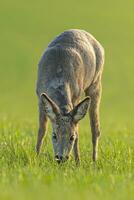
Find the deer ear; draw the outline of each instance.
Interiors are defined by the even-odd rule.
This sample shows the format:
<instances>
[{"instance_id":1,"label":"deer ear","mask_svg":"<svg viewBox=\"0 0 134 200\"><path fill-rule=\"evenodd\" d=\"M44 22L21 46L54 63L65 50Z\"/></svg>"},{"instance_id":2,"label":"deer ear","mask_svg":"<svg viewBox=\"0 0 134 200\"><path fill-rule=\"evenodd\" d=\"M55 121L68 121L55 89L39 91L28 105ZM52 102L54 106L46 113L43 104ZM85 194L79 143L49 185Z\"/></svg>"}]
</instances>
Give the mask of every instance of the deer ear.
<instances>
[{"instance_id":1,"label":"deer ear","mask_svg":"<svg viewBox=\"0 0 134 200\"><path fill-rule=\"evenodd\" d=\"M73 116L73 121L76 123L83 118L86 114L91 102L91 98L89 97L87 97L77 105L71 112L72 118Z\"/></svg>"},{"instance_id":2,"label":"deer ear","mask_svg":"<svg viewBox=\"0 0 134 200\"><path fill-rule=\"evenodd\" d=\"M41 100L44 106L44 109L47 115L52 121L55 120L57 114L58 115L60 113L59 108L56 104L52 99L50 99L46 93L42 93L41 96Z\"/></svg>"}]
</instances>

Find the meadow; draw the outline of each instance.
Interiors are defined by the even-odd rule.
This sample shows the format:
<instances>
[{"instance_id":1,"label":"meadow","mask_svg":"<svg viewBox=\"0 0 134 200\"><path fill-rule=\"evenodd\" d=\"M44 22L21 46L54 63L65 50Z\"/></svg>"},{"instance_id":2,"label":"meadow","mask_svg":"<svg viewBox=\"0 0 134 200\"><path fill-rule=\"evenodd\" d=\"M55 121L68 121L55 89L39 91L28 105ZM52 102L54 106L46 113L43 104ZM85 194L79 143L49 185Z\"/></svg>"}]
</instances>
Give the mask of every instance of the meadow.
<instances>
[{"instance_id":1,"label":"meadow","mask_svg":"<svg viewBox=\"0 0 134 200\"><path fill-rule=\"evenodd\" d=\"M134 81L133 77L134 71L134 60L133 55L134 45L134 28L133 24L134 18L134 2L131 0L128 2L123 0L109 1L104 0L100 1L95 0L89 2L88 0L78 1L74 0L62 1L25 0L21 1L14 0L10 1L6 0L1 0L0 11L0 22L1 26L0 37L0 138L0 200L49 199L62 199L66 200L71 199L90 199L94 200L101 199L115 199L119 200L134 199L134 126L133 122L134 112ZM38 114L37 99L35 91L37 68L38 62L42 53L49 43L56 35L65 30L71 28L75 28L84 29L94 35L101 43L105 49L105 63L103 77L103 92L100 112L101 118L101 130L102 134L99 146L99 157L97 162L93 163L91 159L92 146L91 143L91 134L89 125L88 116L80 122L80 141L81 163L80 167L76 167L73 156L70 161L60 166L53 161L53 152L51 142L51 127L49 123L47 138L45 138L40 155L37 159L35 152L35 147L38 124Z\"/></svg>"}]
</instances>

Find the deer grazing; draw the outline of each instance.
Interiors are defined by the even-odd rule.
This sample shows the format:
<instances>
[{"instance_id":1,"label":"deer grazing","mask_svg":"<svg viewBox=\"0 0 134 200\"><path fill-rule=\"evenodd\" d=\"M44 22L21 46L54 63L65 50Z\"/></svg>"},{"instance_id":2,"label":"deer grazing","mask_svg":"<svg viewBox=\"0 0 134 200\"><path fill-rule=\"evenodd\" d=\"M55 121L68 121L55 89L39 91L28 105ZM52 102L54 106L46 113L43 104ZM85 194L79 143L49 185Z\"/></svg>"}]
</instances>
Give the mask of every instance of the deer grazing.
<instances>
[{"instance_id":1,"label":"deer grazing","mask_svg":"<svg viewBox=\"0 0 134 200\"><path fill-rule=\"evenodd\" d=\"M93 161L96 161L97 157L98 141L100 134L99 107L101 95L101 78L103 69L104 59L104 49L100 44L92 35L87 32L83 30L72 29L64 32L57 36L48 46L41 58L38 67L38 73L37 86L36 90L38 98L39 104L39 126L37 142L36 149L38 155L41 147L42 140L46 132L47 120L49 118L51 122L53 131L52 134L52 140L55 158L55 160L59 163L66 161L69 157L73 149L76 163L80 164L79 145L78 122L85 116L87 111L89 111L91 130L92 134L93 154ZM80 101L80 97L84 91L86 96L84 100Z\"/></svg>"}]
</instances>

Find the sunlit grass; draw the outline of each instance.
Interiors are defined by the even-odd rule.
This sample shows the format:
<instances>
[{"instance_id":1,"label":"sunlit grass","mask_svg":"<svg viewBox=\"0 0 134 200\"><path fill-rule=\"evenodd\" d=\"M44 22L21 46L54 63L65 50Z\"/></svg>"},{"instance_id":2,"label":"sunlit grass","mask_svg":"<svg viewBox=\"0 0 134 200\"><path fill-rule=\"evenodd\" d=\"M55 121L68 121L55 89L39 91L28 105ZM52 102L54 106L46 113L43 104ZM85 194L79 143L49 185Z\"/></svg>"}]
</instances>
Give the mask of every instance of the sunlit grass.
<instances>
[{"instance_id":1,"label":"sunlit grass","mask_svg":"<svg viewBox=\"0 0 134 200\"><path fill-rule=\"evenodd\" d=\"M0 138L0 169L1 173L0 186L1 190L0 195L1 199L27 199L25 198L34 199L38 198L42 199L46 197L49 199L57 198L55 199L67 199L71 198L78 199L82 198L87 199L91 198L94 199L100 198L109 199L117 198L122 199L126 199L127 195L130 200L133 193L134 173L134 140L124 142L125 138L129 137L129 132L122 133L122 140L118 134L104 136L100 142L99 151L99 158L95 165L91 159L91 153L92 149L88 131L84 127L85 120L81 127L83 130L81 134L80 148L81 150L81 165L77 168L72 156L70 161L60 166L54 162L52 147L50 139L50 134L47 135L44 142L40 156L37 158L35 151L36 133L36 129L32 123L28 123L21 124L14 121L7 121L5 120L0 122L0 129L1 133Z\"/></svg>"}]
</instances>

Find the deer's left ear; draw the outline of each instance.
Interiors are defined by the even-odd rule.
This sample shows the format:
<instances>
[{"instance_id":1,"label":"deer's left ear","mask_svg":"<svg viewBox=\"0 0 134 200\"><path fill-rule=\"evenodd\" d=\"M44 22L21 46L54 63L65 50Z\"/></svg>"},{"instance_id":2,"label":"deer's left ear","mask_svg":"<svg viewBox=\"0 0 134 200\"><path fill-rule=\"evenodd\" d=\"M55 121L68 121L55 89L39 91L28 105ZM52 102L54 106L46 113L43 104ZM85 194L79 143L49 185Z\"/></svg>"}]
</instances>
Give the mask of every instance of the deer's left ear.
<instances>
[{"instance_id":1,"label":"deer's left ear","mask_svg":"<svg viewBox=\"0 0 134 200\"><path fill-rule=\"evenodd\" d=\"M83 118L86 114L91 102L91 98L89 97L87 97L82 101L72 110L70 114L72 115L74 123L75 122L76 123Z\"/></svg>"}]
</instances>

